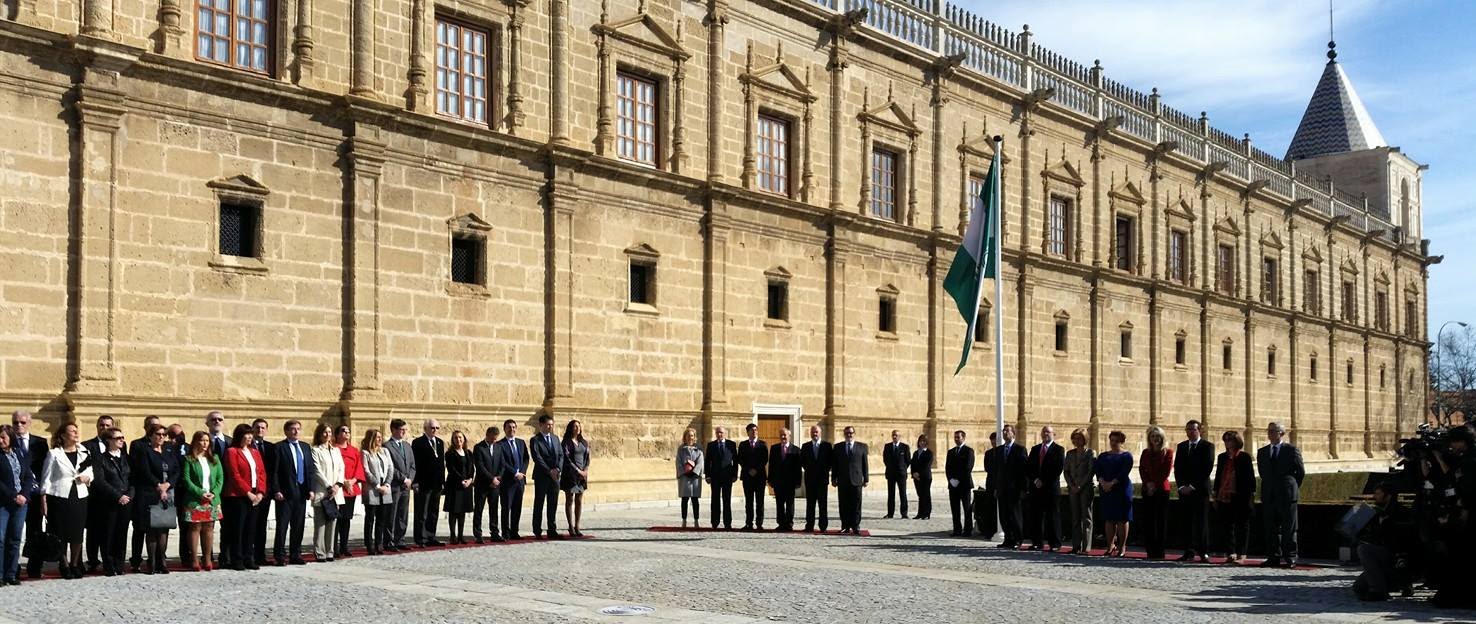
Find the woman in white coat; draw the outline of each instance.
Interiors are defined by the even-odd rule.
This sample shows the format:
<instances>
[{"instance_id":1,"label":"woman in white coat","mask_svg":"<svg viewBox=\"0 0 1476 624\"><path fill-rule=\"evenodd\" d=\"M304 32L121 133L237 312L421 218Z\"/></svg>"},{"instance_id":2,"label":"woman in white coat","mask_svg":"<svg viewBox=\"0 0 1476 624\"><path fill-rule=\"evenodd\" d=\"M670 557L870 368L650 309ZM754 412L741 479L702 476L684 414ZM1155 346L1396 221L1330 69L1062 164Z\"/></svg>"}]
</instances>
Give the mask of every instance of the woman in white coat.
<instances>
[{"instance_id":1,"label":"woman in white coat","mask_svg":"<svg viewBox=\"0 0 1476 624\"><path fill-rule=\"evenodd\" d=\"M343 485L345 478L345 465L340 449L333 445L330 425L319 423L314 433L311 452L315 468L312 486L312 500L314 527L314 551L318 562L329 562L333 560L336 535L336 525L338 506L344 504Z\"/></svg>"},{"instance_id":2,"label":"woman in white coat","mask_svg":"<svg viewBox=\"0 0 1476 624\"><path fill-rule=\"evenodd\" d=\"M388 448L383 446L384 438L378 429L371 428L366 431L361 447L365 480L362 496L365 505L364 540L367 553L371 555L383 554L383 546L392 543L394 500L391 483L394 473L393 461Z\"/></svg>"},{"instance_id":3,"label":"woman in white coat","mask_svg":"<svg viewBox=\"0 0 1476 624\"><path fill-rule=\"evenodd\" d=\"M81 443L76 423L68 423L58 430L52 448L44 460L41 478L41 485L43 494L42 507L50 533L62 541L67 550L62 556L60 567L61 577L68 579L81 579L83 571L83 539L87 516L88 485L93 481L92 459Z\"/></svg>"}]
</instances>

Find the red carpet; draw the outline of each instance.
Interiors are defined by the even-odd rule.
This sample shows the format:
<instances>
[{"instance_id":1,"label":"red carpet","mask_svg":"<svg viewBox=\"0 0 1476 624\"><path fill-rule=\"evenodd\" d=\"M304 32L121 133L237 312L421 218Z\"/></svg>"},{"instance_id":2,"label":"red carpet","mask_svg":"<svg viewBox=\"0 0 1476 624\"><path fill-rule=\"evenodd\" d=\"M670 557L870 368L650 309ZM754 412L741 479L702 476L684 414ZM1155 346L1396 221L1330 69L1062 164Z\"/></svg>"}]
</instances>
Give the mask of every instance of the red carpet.
<instances>
[{"instance_id":1,"label":"red carpet","mask_svg":"<svg viewBox=\"0 0 1476 624\"><path fill-rule=\"evenodd\" d=\"M763 533L807 535L824 535L837 536L842 534L837 530L829 530L821 532L808 533L802 530L797 530L786 532L769 529L765 529L758 531L747 531L740 529L719 529L697 526L691 527L669 526L654 526L646 529L651 532L685 532L708 533ZM859 531L859 537L867 537L871 535L869 531L864 529Z\"/></svg>"},{"instance_id":2,"label":"red carpet","mask_svg":"<svg viewBox=\"0 0 1476 624\"><path fill-rule=\"evenodd\" d=\"M470 539L465 544L440 546L421 549L413 548L400 552L387 552L380 556L389 556L419 552L431 552L492 546L501 546L563 541L573 541L595 539L591 534L575 537L564 535L561 540L545 540L526 537L516 540L502 542L488 541L481 545ZM30 579L25 576L23 563L21 575L22 583L56 580L60 579L60 574L53 564L48 564L40 579ZM169 572L193 573L189 566L178 563L176 558L170 557ZM350 550L353 558L368 557L364 548L354 548ZM319 562L312 553L304 553L304 559L309 562ZM105 576L100 572L84 574L84 577ZM214 572L234 571L230 568L223 568L217 567ZM263 568L276 567L269 556L268 563ZM175 553L175 546L171 544L170 551ZM142 568L147 570L147 561ZM131 568L125 565L125 571Z\"/></svg>"}]
</instances>

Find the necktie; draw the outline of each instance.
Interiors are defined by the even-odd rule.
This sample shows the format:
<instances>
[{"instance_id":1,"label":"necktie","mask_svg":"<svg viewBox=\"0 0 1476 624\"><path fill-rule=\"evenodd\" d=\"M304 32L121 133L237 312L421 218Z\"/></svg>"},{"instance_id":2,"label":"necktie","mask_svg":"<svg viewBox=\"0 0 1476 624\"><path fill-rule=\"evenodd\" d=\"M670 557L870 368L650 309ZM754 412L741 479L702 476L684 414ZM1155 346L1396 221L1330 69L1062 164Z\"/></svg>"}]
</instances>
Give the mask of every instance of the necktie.
<instances>
[{"instance_id":1,"label":"necktie","mask_svg":"<svg viewBox=\"0 0 1476 624\"><path fill-rule=\"evenodd\" d=\"M1044 458L1048 449L1047 445L1042 445L1038 460L1038 465L1043 467Z\"/></svg>"},{"instance_id":2,"label":"necktie","mask_svg":"<svg viewBox=\"0 0 1476 624\"><path fill-rule=\"evenodd\" d=\"M304 483L304 473L302 461L301 449L298 442L292 442L291 444L293 451L297 483L300 485Z\"/></svg>"},{"instance_id":3,"label":"necktie","mask_svg":"<svg viewBox=\"0 0 1476 624\"><path fill-rule=\"evenodd\" d=\"M781 459L783 459L787 457L787 445L783 445L785 446L781 446Z\"/></svg>"},{"instance_id":4,"label":"necktie","mask_svg":"<svg viewBox=\"0 0 1476 624\"><path fill-rule=\"evenodd\" d=\"M818 459L818 441L812 441L812 454L814 458Z\"/></svg>"},{"instance_id":5,"label":"necktie","mask_svg":"<svg viewBox=\"0 0 1476 624\"><path fill-rule=\"evenodd\" d=\"M1279 444L1277 445L1272 445L1271 455L1271 459L1274 460L1277 458L1279 449Z\"/></svg>"}]
</instances>

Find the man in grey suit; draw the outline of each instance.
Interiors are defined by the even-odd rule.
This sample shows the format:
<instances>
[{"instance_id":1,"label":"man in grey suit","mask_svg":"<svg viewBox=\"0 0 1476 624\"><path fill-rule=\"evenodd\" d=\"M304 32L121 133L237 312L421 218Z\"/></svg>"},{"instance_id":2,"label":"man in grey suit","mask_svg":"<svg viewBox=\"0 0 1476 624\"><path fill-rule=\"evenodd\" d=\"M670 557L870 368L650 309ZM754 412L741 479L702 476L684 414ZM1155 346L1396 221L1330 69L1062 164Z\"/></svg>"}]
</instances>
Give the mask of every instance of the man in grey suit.
<instances>
[{"instance_id":1,"label":"man in grey suit","mask_svg":"<svg viewBox=\"0 0 1476 624\"><path fill-rule=\"evenodd\" d=\"M534 486L535 492L532 521L534 536L536 540L542 535L543 513L546 508L547 532L547 539L559 539L556 526L556 510L559 491L560 470L565 459L562 445L553 432L553 418L545 413L538 418L539 433L529 440L529 448L534 466Z\"/></svg>"},{"instance_id":2,"label":"man in grey suit","mask_svg":"<svg viewBox=\"0 0 1476 624\"><path fill-rule=\"evenodd\" d=\"M854 441L855 433L854 427L848 426L843 429L844 441L833 446L834 469L832 475L832 480L838 491L839 513L842 524L841 534L858 534L861 517L862 493L869 480L869 468L867 460L867 445Z\"/></svg>"},{"instance_id":3,"label":"man in grey suit","mask_svg":"<svg viewBox=\"0 0 1476 624\"><path fill-rule=\"evenodd\" d=\"M495 542L505 541L499 528L499 519L498 506L502 471L502 454L498 452L497 443L499 432L497 426L489 426L485 431L485 438L473 447L473 461L475 466L476 480L474 487L474 505L473 530L475 543L483 544L482 519L484 511L490 511L488 526L490 539Z\"/></svg>"},{"instance_id":4,"label":"man in grey suit","mask_svg":"<svg viewBox=\"0 0 1476 624\"><path fill-rule=\"evenodd\" d=\"M386 550L401 551L409 549L403 541L409 526L410 492L417 470L415 458L406 437L408 433L408 423L402 419L395 418L390 423L391 439L384 444L389 450L392 459L393 473L391 480L391 494L393 501L393 543L387 545Z\"/></svg>"},{"instance_id":5,"label":"man in grey suit","mask_svg":"<svg viewBox=\"0 0 1476 624\"><path fill-rule=\"evenodd\" d=\"M1269 444L1260 448L1257 454L1257 464L1261 481L1261 497L1268 555L1261 567L1292 567L1296 564L1297 552L1297 507L1299 500L1299 490L1305 474L1302 456L1297 448L1283 441L1286 429L1276 421L1267 426L1267 436Z\"/></svg>"}]
</instances>

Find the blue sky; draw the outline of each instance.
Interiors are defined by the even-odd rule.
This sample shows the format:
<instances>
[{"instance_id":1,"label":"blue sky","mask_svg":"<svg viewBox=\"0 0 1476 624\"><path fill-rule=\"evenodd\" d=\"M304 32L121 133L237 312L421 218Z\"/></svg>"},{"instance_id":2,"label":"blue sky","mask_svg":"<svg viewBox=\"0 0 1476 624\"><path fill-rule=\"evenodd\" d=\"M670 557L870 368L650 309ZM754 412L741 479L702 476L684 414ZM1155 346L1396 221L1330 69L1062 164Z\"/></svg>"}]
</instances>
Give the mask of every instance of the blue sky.
<instances>
[{"instance_id":1,"label":"blue sky","mask_svg":"<svg viewBox=\"0 0 1476 624\"><path fill-rule=\"evenodd\" d=\"M1035 41L1087 65L1099 58L1109 77L1145 92L1156 86L1167 104L1191 114L1206 110L1213 125L1236 136L1249 132L1255 145L1275 155L1283 155L1324 66L1328 29L1328 4L1321 0L1112 0L952 0L983 17L1015 31L1029 23ZM1445 320L1476 322L1476 155L1476 39L1469 30L1476 24L1476 3L1463 0L1335 0L1334 12L1338 58L1386 140L1429 168L1423 180L1424 237L1431 240L1431 255L1445 255L1444 263L1431 267L1429 325L1430 339Z\"/></svg>"}]
</instances>

